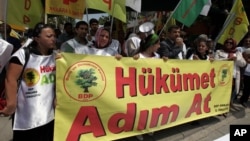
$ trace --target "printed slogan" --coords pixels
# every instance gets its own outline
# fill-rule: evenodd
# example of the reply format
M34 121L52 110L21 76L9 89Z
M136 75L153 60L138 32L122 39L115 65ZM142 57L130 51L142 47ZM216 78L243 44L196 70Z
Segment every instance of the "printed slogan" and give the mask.
M127 137L168 128L196 120L225 113L229 111L229 104L231 92L233 63L228 61L215 61L173 60L164 61L161 59L142 59L134 60L133 58L125 57L118 61L113 57L86 55L82 55L66 53L62 53L56 64L56 89L57 99L54 140L79 141L89 140L94 141L114 140Z

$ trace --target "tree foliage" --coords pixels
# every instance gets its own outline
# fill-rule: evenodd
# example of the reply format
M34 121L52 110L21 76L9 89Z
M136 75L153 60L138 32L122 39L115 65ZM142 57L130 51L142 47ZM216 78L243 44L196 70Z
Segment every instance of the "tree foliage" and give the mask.
M59 28L61 24L62 25L63 25L68 22L71 23L73 24L71 25L75 25L75 19L67 16L57 15L50 15L49 14L47 23L55 26L55 28Z
M95 73L95 72L93 68L89 69L83 69L78 71L77 74L75 83L81 87L83 90L84 88L84 92L89 92L88 89L88 88L93 86L97 86L97 83L95 82L97 79L98 78L94 75Z

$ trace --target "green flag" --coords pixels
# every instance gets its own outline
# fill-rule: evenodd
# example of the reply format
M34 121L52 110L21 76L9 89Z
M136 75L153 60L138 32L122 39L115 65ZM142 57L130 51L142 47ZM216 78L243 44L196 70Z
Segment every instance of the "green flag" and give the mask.
M188 27L191 26L199 15L205 4L206 5L208 2L208 0L181 0L174 11L173 16L176 20L184 24L184 25Z

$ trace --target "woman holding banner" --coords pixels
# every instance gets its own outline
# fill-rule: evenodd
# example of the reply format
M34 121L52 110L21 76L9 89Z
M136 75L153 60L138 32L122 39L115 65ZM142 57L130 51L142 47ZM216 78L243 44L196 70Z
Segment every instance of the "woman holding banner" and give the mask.
M137 58L160 58L160 56L157 52L158 48L160 48L160 39L158 35L156 34L152 34L150 35L143 40L141 40L139 49L135 56L134 55L135 60Z
M29 46L22 48L13 54L9 62L5 81L6 89L6 96L7 104L4 109L0 111L0 114L7 116L14 114L13 123L13 141L53 141L54 117L55 82L55 54L53 50L56 48L56 42L55 33L52 27L49 25L41 23L38 23L35 27L33 31L33 40ZM26 60L27 55L29 59Z
M196 45L195 43L196 47L195 46L194 50L193 54L189 57L189 60L213 60L213 58L209 56L209 50L208 45L209 47L209 41L207 39L201 38L198 37L196 41Z
M99 27L95 35L95 40L93 45L87 49L86 55L87 54L97 55L108 56L114 56L119 54L119 50L118 52L119 47L113 44L112 43L112 38L110 32L110 30L106 28L101 27L100 29Z
M215 53L215 60L233 61L234 61L233 76L232 90L232 94L230 104L231 107L234 108L233 101L234 100L236 95L239 91L240 85L240 68L245 66L246 64L246 62L243 57L241 52L237 51L236 46L237 45L236 41L232 38L229 38L225 40L222 49L217 50Z
M160 56L157 52L158 48L160 48L160 39L158 35L153 33L153 34L148 35L144 40L141 40L139 49L137 53L133 57L134 59L145 58L160 58ZM143 135L137 135L136 138L141 141L144 140ZM153 132L151 132L147 134L150 136L153 136ZM168 59L166 58L164 57L164 59Z

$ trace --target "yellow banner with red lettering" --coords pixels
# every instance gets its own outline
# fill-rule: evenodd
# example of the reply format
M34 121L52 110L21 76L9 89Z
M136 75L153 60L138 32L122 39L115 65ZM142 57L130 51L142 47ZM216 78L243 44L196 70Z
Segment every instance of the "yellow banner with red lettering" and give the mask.
M116 60L115 57L84 55L66 53L62 53L60 58L56 60L56 93L57 103L55 115L55 126L54 141L106 141L115 140L128 137L169 128L195 120L217 115L228 112L231 93L232 80L233 62L227 61L216 61L212 62L208 61L190 60L172 60L164 61L161 59L142 59L134 60L133 58L125 57L120 60Z
M126 0L86 0L86 8L96 9L102 11L103 11L122 21L126 23Z
M82 19L83 17L84 12L85 8L85 0L46 0L46 7L45 5L46 13L49 14L62 15L67 16L78 19Z

